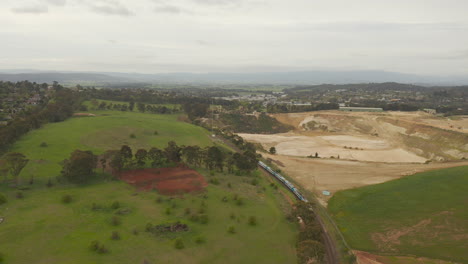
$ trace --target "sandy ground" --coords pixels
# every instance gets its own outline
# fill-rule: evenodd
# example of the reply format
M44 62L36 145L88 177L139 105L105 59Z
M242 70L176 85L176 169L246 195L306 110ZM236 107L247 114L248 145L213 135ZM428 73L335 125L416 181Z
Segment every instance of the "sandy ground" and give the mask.
M324 136L299 136L292 133L269 135L249 134L238 134L245 139L252 142L260 143L267 149L274 146L278 154L303 157L317 154L321 157L331 158L331 157L349 160L353 160L379 162L397 162L424 163L427 159L410 152L402 148L392 147L390 143L384 140L360 136L361 137L346 135Z
M304 188L312 191L325 203L332 196L324 196L321 191L328 190L333 195L336 191L381 183L428 170L468 165L468 161L462 162L433 163L429 164L393 163L362 162L356 161L348 161L333 159L316 159L286 156L284 155L274 155L262 153L265 158L270 158L274 160L278 160L285 166L280 168L290 177L300 184Z

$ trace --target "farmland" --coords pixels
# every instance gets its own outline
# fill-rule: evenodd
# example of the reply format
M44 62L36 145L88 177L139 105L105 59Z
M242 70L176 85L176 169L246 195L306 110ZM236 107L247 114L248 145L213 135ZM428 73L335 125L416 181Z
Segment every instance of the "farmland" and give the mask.
M61 167L59 163L75 149L90 150L97 154L109 149L118 149L124 143L133 149L154 147L163 148L171 139L182 145L198 145L202 147L213 145L208 132L200 127L177 121L178 116L114 111L92 111L95 116L73 118L61 123L48 124L25 135L13 145L12 150L23 153L30 161L20 176L20 182L27 187L18 196L18 191L3 185L0 190L7 198L8 202L0 206L0 216L5 219L0 225L0 244L6 263L145 263L267 263L296 263L295 245L297 228L296 224L287 221L285 215L289 209L280 191L269 186L269 182L254 173L248 177L197 169L210 183L203 192L170 197L161 195L155 191L139 192L135 187L120 181L100 179L84 185L72 185L56 182L54 177L60 174ZM156 235L146 231L148 225L172 224L178 221L188 226L188 231ZM91 241L97 241L109 251L101 254L90 249ZM175 249L175 241L183 241L182 249ZM111 239L112 232L118 232L120 239ZM53 180L53 186L45 187L48 178ZM27 183L34 175L34 184Z
M400 179L381 184L343 191L336 193L329 202L329 209L352 248L380 254L409 255L460 262L468 262L468 257L466 249L468 241L466 234L468 232L466 204L466 199L468 175L468 166L419 173Z

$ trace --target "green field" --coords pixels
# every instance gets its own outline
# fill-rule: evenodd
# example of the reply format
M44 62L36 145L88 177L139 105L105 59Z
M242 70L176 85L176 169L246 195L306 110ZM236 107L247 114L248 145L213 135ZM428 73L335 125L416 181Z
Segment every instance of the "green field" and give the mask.
M128 144L135 150L140 147L148 149L152 146L164 148L169 140L174 140L180 145L193 145L208 146L213 144L207 131L199 127L177 121L177 116L134 113L113 111L98 111L96 117L73 118L61 123L49 124L24 136L14 145L12 150L24 153L31 161L21 174L23 185L30 186L31 190L22 190L24 198L18 200L16 190L0 184L0 192L7 196L8 202L0 206L0 216L6 219L0 226L0 252L4 255L5 263L142 263L146 260L152 263L296 263L295 245L297 232L297 224L286 221L289 206L279 191L269 186L269 181L257 176L237 176L218 173L214 175L203 169L199 171L209 179L216 178L219 184L210 184L204 193L170 199L155 192L136 192L135 188L122 182L98 180L92 184L78 186L54 183L54 187L48 188L44 185L49 177L53 179L60 173L60 161L68 157L74 149L89 150L100 153L108 149L117 149L123 144ZM188 224L190 231L157 236L144 231L148 223L156 224L173 223L177 221ZM110 220L119 209L111 209L110 205L115 201L119 201L122 207L129 210L128 214L118 216L122 223L117 226L112 225ZM89 249L89 244L96 239L111 252L100 254ZM199 213L202 209L208 218L208 223L193 222L189 215ZM175 250L174 241L178 238L183 241L185 248ZM73 196L73 201L67 205L60 200L67 194ZM112 231L118 231L122 239L116 240L110 239ZM257 226L249 225L248 218L254 216L257 220ZM239 206L234 199L236 195L245 202ZM32 174L36 180L32 186L27 183ZM252 177L258 177L257 186L251 185ZM235 229L234 235L227 231L232 225ZM93 203L103 208L93 211ZM40 142L46 142L48 147L40 147ZM129 133L134 133L137 138L130 138ZM195 242L202 237L203 243ZM154 135L154 130L158 130L158 135Z
M329 209L348 242L355 249L377 253L400 255L410 255L468 263L468 209L468 166L419 173L400 179L381 184L338 192L329 202Z
M76 149L85 150L92 150L95 154L99 154L107 150L118 149L125 144L129 145L135 152L138 148L150 149L152 147L164 148L170 140L176 141L178 145L190 145L209 146L213 144L209 137L209 132L199 127L186 123L177 121L177 115L163 115L113 111L93 111L98 116L92 117L76 117L63 122L48 124L42 128L31 132L24 136L10 150L23 153L31 160L21 174L20 180L29 180L32 174L36 177L54 177L59 174L61 167L60 162L69 157L70 153ZM39 147L42 142L47 142L48 147ZM131 138L129 134L134 134L136 138ZM154 135L154 131L158 131L158 135Z

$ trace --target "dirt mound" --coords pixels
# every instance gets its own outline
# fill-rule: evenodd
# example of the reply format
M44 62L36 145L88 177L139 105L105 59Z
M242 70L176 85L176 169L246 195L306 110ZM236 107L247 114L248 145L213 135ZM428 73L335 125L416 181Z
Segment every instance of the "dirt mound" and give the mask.
M121 179L126 182L135 186L140 190L148 191L154 189L158 190L159 193L167 195L173 195L177 194L202 191L207 185L205 178L195 170L183 168L158 168L156 169L148 169L132 170L126 171L121 174Z

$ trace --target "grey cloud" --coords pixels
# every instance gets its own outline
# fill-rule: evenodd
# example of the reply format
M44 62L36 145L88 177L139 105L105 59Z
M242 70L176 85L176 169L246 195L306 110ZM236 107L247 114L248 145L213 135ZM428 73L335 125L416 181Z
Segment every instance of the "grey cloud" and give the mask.
M239 4L243 1L241 0L194 0L195 2L199 4L210 5L232 5Z
M93 1L90 5L91 10L97 13L99 13L107 15L113 15L128 16L135 15L131 11L120 3L121 2L110 0L101 0L97 1Z
M15 13L30 14L38 14L47 13L48 11L48 7L44 5L38 5L34 6L27 6L15 8L12 8L11 11Z
M159 13L178 14L185 13L190 13L189 11L183 8L175 6L169 5L165 5L163 6L155 7L154 12Z
M44 1L52 5L59 6L64 6L66 4L67 0L46 0Z

